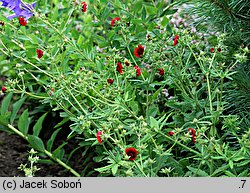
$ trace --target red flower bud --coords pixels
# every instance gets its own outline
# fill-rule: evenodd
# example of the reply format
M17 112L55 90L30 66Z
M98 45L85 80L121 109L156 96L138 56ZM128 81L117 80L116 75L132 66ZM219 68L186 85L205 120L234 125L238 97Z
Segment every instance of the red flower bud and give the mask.
M86 12L87 10L88 5L84 2L82 2L82 12Z
M162 77L164 74L164 69L162 68L158 68L159 73Z
M7 90L8 89L4 86L2 86L2 89L1 89L4 94Z
M39 59L43 56L43 51L39 49L37 49L36 52Z
M138 76L142 75L141 74L141 70L138 66L134 66L134 67L136 70L137 77Z
M119 21L120 19L121 18L117 17L113 19L112 19L110 24L111 24L112 27L114 27L116 21Z
M169 131L168 134L169 136L173 136L174 135L174 131Z
M214 53L214 48L211 48L210 51L212 53Z
M174 40L173 46L177 45L179 37L180 36L176 35L175 36L173 40Z
M117 64L117 68L116 68L119 73L122 74L123 70L123 68L121 62L118 62Z
M103 132L102 131L98 131L96 135L96 137L99 143L102 144L101 134L102 136Z
M27 23L23 17L19 17L19 21L20 25L25 26L27 25Z
M111 84L115 81L111 78L108 78L107 81L110 85Z

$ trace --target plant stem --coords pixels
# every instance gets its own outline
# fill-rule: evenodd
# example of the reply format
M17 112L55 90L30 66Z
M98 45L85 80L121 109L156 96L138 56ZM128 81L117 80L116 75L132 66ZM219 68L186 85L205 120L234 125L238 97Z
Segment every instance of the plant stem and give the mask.
M210 113L211 115L213 110L212 105L211 91L210 85L208 73L206 73L206 77L208 90L208 94L210 107Z
M157 132L165 137L169 140L172 141L182 147L188 150L193 153L194 153L199 156L202 157L202 154L197 151L194 150L181 143L180 142L173 139L166 135L162 132L157 130Z

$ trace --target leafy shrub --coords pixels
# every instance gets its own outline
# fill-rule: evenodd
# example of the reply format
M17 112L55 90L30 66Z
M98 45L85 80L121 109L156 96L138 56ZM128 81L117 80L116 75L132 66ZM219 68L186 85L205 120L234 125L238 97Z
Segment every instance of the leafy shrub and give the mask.
M98 167L94 169L99 172L100 176L249 176L249 142L250 130L238 136L239 124L238 116L227 116L223 114L225 102L222 97L234 73L232 69L237 63L228 63L225 55L227 49L222 42L224 34L218 37L211 36L208 44L198 35L191 32L191 28L174 29L169 22L175 10L172 4L161 1L148 2L142 1L87 1L83 4L78 1L71 2L54 0L50 5L40 2L35 6L36 10L25 26L20 26L16 20L10 22L1 15L1 19L6 23L1 30L1 51L9 61L8 65L16 74L15 79L9 80L6 86L8 94L2 104L1 119L5 126L28 140L32 147L53 159L77 176L88 175L90 171L82 170L77 172L70 167L71 163L67 162L78 149L84 149L83 157L90 149L95 153L91 154ZM18 108L13 105L11 114L8 109L12 93L20 93L38 100L44 105L49 106L55 111L59 111L63 120L57 124L56 129L47 143L40 137L40 133L46 131L42 126L45 114L38 121L31 132L29 125L29 113L27 108L21 115L17 124L18 130L13 126ZM66 140L73 139L78 143L70 155L65 154L64 143L53 151L53 141L64 123L69 123L70 131ZM26 99L21 99L14 104L20 103Z

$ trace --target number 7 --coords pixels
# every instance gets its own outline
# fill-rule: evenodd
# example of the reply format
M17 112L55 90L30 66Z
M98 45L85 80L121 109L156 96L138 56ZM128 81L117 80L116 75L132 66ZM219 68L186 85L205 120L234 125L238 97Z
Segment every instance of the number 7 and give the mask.
M243 183L241 188L245 188L244 187L246 180L241 180Z

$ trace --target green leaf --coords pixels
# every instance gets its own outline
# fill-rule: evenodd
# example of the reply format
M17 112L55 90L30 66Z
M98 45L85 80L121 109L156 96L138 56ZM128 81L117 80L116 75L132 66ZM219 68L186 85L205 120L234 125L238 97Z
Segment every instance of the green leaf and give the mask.
M101 173L107 171L111 169L115 164L111 164L100 168L94 169L97 171Z
M159 125L157 120L155 118L151 117L150 118L150 126L152 129L156 128L154 129L159 129Z
M222 166L215 170L211 176L212 177L216 176L218 173L223 172L230 167L228 166L230 165L225 165L223 166Z
M10 122L12 125L14 121L18 112L20 109L26 98L27 97L24 97L22 98L13 104L12 109L10 120Z
M9 115L11 113L7 113L3 115L0 115L0 125L2 125L7 126L9 122L8 123Z
M229 165L232 170L234 166L234 164L232 160L231 160L229 160Z
M166 27L169 22L169 20L165 15L161 23L161 25L164 27Z
M6 96L5 96L2 102L1 109L1 115L4 115L8 110L9 105L12 98L13 93L10 93Z
M55 129L62 126L64 124L70 120L70 118L69 117L65 117L63 120L56 125L54 126L54 130Z
M143 22L146 18L146 10L145 6L143 6L142 13L142 20Z
M246 165L250 163L250 160L245 160L239 163L236 163L237 167L241 167Z
M197 175L202 177L209 176L208 173L207 173L204 171L200 169L191 167L192 166L187 166L188 169L193 173Z
M29 126L29 120L28 115L29 117L28 110L27 108L22 114L19 119L18 124L18 128L25 136L28 132Z
M237 177L231 172L226 170L225 173L228 177Z
M245 170L238 175L237 177L246 177L249 173L249 169L247 169Z
M152 116L150 117L155 117L157 114L159 110L157 105L150 105L148 109L147 116L147 117Z
M47 150L51 152L54 141L58 133L62 128L59 128L55 131L54 131L50 138L47 142Z
M137 114L139 110L139 106L137 102L135 101L131 101L130 100L129 105L134 113Z
M33 135L38 136L42 128L42 124L47 114L46 112L45 114L44 114L40 117L36 123L33 128Z
M152 6L146 6L146 10L148 14L149 15L153 16L154 15L157 13L157 8Z
M64 152L63 147L69 143L67 142L63 142L60 146L53 151L53 156L58 158L61 159L62 159Z
M141 12L139 11L142 9L143 5L143 1L141 0L138 1L137 0L133 7L134 14L135 13Z
M43 142L39 137L32 135L28 135L28 141L33 148L39 151L42 151L42 153L45 149Z
M116 165L113 165L112 170L111 168L113 176L115 176L118 170L119 165L118 164L114 164Z

